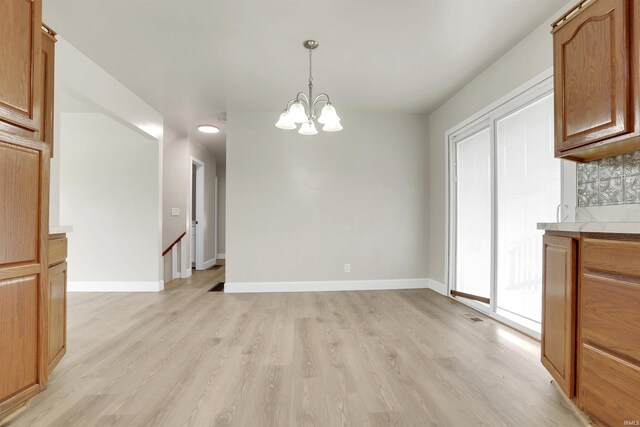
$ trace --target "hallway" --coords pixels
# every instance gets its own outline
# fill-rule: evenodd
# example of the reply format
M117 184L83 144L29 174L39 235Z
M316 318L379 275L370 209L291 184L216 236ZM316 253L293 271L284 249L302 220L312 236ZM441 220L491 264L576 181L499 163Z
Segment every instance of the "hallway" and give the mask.
M189 279L173 281L162 293L70 293L68 353L50 380L49 388L34 399L29 410L15 419L10 426L177 425L258 425L262 426L309 425L478 425L484 420L493 420L493 425L580 425L565 404L538 362L540 344L489 319L475 324L459 315L470 311L462 305L428 290L268 294L228 294L206 291L224 278L225 269L198 271Z

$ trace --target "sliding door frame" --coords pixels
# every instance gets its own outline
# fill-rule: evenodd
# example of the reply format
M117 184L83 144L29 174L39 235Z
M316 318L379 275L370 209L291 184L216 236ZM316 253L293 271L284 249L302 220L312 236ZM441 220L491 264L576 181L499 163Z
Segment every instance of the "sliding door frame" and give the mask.
M497 189L496 149L497 143L496 124L500 120L528 106L553 93L553 71L549 69L532 80L450 130L445 135L447 146L447 184L446 189L447 205L446 226L447 230L445 267L448 292L456 289L456 271L457 251L456 247L457 207L457 143L484 129L490 128L490 171L491 235L490 304L488 305L471 300L460 298L455 299L536 339L540 340L540 333L519 324L497 313L498 304L497 285ZM571 167L562 162L561 168L562 182L573 183L572 179L565 179L565 175L575 174L575 165ZM565 197L575 197L575 191L565 191L564 185L561 191L562 203L566 203Z

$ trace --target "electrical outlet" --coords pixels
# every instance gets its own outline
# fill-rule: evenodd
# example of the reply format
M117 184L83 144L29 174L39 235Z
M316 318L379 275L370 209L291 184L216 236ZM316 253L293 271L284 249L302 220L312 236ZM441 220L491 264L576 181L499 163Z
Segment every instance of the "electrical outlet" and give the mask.
M175 217L180 215L180 209L178 208L172 208L171 212L171 216L173 216Z
M344 272L346 273L350 273L351 269L351 268L350 264L345 264L344 267Z

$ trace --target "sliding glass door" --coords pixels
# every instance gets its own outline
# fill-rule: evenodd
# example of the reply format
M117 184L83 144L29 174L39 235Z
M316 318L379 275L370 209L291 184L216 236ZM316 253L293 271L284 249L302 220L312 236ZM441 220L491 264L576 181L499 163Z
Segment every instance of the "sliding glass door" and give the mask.
M555 222L556 207L561 203L561 161L554 159L553 134L553 97L549 83L538 86L498 107L468 126L450 136L450 154L453 159L451 181L451 232L452 242L450 278L456 297L506 321L512 322L536 333L540 332L542 289L542 233L536 229L536 222Z

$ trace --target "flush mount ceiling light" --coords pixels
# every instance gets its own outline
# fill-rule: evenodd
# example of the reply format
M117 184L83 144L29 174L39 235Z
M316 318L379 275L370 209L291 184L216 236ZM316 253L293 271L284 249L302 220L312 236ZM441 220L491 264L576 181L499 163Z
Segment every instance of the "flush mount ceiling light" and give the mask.
M329 132L339 131L343 129L335 109L330 101L329 97L326 93L322 93L313 98L313 91L312 62L312 51L318 47L318 43L313 40L308 40L303 43L304 47L309 50L309 66L308 97L304 92L299 92L296 96L287 103L287 107L280 116L276 124L276 127L287 130L292 130L297 128L297 124L302 124L297 132L303 135L314 135L318 133L316 126L316 110L319 105L324 104L317 122L323 125L322 130Z
M218 127L211 125L201 125L197 128L199 132L210 134L215 134L220 132L220 130Z

